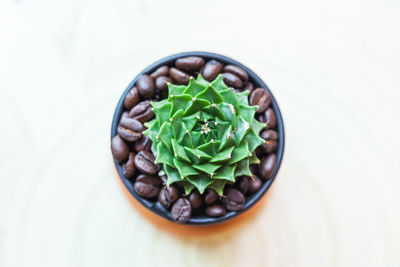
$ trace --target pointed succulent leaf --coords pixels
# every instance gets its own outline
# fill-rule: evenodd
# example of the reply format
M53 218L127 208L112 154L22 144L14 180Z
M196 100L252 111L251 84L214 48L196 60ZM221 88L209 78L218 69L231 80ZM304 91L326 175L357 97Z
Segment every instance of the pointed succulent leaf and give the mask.
M220 167L221 167L221 165L209 163L204 163L202 164L197 164L193 165L193 167L199 170L208 174L209 175L214 175L216 170Z
M172 149L171 140L173 137L173 132L171 128L171 123L169 122L164 122L160 129L158 136L156 136L156 142L158 138L159 139L166 145L168 149L172 152Z
M240 93L237 93L238 100L240 104L245 105L249 105L248 99L249 91L246 90Z
M173 155L171 153L162 141L157 144L157 155L155 161L157 163L167 164L172 167L175 167L173 159L174 159Z
M183 91L184 94L188 94L192 96L193 97L195 96L202 91L206 89L207 85L205 85L197 81L192 77L191 77L187 88Z
M239 147L238 147L233 150L232 157L229 161L229 164L233 164L238 162L243 159L251 156L252 154L249 150L246 142L242 142Z
M195 187L195 186L188 181L184 181L180 182L182 183L184 188L185 194L185 195L189 195L191 192Z
M227 89L228 89L228 88L223 81L222 75L220 74L219 74L214 81L211 82L211 84L217 91L221 91Z
M181 176L182 180L183 179L182 177L186 177L190 175L195 175L200 173L199 171L195 169L189 164L176 158L173 159L175 165L179 172Z
M192 98L190 95L182 94L183 95L179 95L171 97L172 107L171 111L170 112L170 117L171 117L179 110L185 110Z
M171 97L172 96L181 95L185 89L187 87L183 85L177 85L169 83L168 86L169 95L168 96L168 101L170 101Z
M171 108L171 103L167 102L162 105L157 107L154 107L153 109L154 113L158 121L159 125L161 125L164 123L162 122L168 121L169 117L169 115Z
M258 146L262 145L265 141L259 135L255 134L254 130L252 129L251 129L244 139L247 143L248 145L249 151L254 151Z
M233 182L235 181L235 177L234 173L235 171L236 165L228 165L223 167L222 167L217 171L216 175L213 176L214 179L221 179Z
M208 175L204 174L200 174L200 175L189 176L188 179L189 182L197 188L201 195L202 194L203 194L205 190L212 182L212 181Z
M235 171L235 177L246 175L244 176L251 176L252 174L249 168L249 158L245 158L237 163Z
M166 164L164 164L163 167L164 170L167 175L167 183L168 185L172 184L176 182L180 182L182 180L180 175L177 169L173 168Z
M233 146L231 146L217 153L210 161L211 162L220 163L225 162L230 160L232 156L232 152L235 147Z
M207 88L195 96L197 97L195 98L207 100L212 102L213 103L219 103L223 102L223 100L221 96L213 87L214 86L209 85Z
M175 139L172 139L172 145L174 153L173 157L177 157L182 160L187 161L185 162L191 163L191 161L186 152L184 148L184 147L179 144L178 143ZM172 158L172 155L171 156Z
M221 196L223 195L224 187L227 182L227 180L223 180L217 179L218 180L213 180L213 182L209 185L209 189L210 188L216 191L219 196Z

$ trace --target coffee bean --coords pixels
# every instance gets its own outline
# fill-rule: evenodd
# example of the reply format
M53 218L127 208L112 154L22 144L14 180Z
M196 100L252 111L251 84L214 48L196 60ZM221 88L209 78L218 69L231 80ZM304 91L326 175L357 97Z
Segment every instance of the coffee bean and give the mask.
M208 188L205 193L204 196L204 203L208 205L209 205L215 202L218 198L218 194L212 189Z
M160 175L160 173L158 174L161 176L159 176L164 186L167 186L167 179L168 179L166 175L162 174L164 175ZM162 171L163 173L165 172L163 171Z
M249 168L252 174L256 176L259 175L259 165L255 164L251 164Z
M168 66L164 65L165 66L162 66L158 68L152 73L150 75L151 78L156 79L157 77L169 75L168 74L169 69Z
M117 129L118 134L125 140L129 142L132 142L137 140L141 138L142 137L143 125L138 121L134 119L130 118L122 117L119 125Z
M241 79L241 80L245 82L248 81L248 75L246 71L239 67L234 65L226 65L223 70L225 72L231 73L235 75Z
M264 113L260 114L256 114L256 118L259 122L266 123L266 118Z
M266 119L267 126L265 127L268 129L275 128L277 124L277 120L276 115L273 109L272 108L268 108L265 112L264 115Z
M172 184L166 186L166 191L167 199L172 203L173 203L178 199L179 195L179 190L177 186L178 185Z
M150 104L150 101L146 100L141 102L131 109L129 113L129 117L133 118L143 123L152 119L153 117L154 119L154 113Z
M257 113L261 113L265 111L270 105L272 100L271 97L271 96L265 89L261 88L257 88L251 93L249 103L250 101L250 105L258 105Z
M170 68L169 73L170 76L177 84L186 85L189 83L190 75L176 68Z
M278 137L278 133L276 131L272 130L264 130L260 135L262 138L266 140L262 147L265 152L265 153L269 154L276 151L278 147L278 143L277 141Z
M153 97L155 93L155 88L153 78L147 75L142 75L138 80L136 84L137 90L140 96L146 99L149 99Z
M237 180L236 185L238 188L244 195L247 194L249 186L249 177L245 176L241 176L243 177L239 177L238 182Z
M155 83L156 88L157 88L163 91L168 90L168 83L172 83L172 82L171 78L165 76L161 76L156 78Z
M191 57L187 57L178 59L175 63L175 66L179 69L186 72L192 72L199 71L202 67L204 64L204 59L200 57L193 56Z
M250 95L253 90L254 90L254 86L253 83L249 82L245 84L243 90L245 90L249 91L249 93Z
M266 140L278 140L278 133L274 130L265 130L260 133L260 137L261 137Z
M125 141L118 135L117 135L112 139L111 144L111 146L112 154L115 160L120 163L128 159L129 153L129 147Z
M128 116L129 112L128 111L124 111L121 116L121 119L124 118L130 117Z
M190 218L192 210L191 206L190 201L184 198L180 198L172 207L171 211L171 215L172 219L181 223L183 223L187 222Z
M270 154L270 155L266 157L261 160L259 168L260 178L263 178L261 179L266 180L270 178L273 173L274 169L275 169L276 163L277 157L276 159L276 154Z
M124 107L129 110L135 106L139 101L139 95L137 91L136 87L133 87L128 93L125 98L124 101Z
M205 211L206 215L210 216L211 217L218 217L222 216L226 214L226 209L220 204L214 204L214 205L207 207Z
M212 81L222 72L224 65L221 63L215 60L209 60L204 66L201 73L204 79L211 82Z
M260 189L262 185L262 181L259 177L255 176L252 177L254 178L249 179L249 186L248 191L251 195L252 194L256 192Z
M189 196L189 200L191 204L192 208L196 209L202 206L203 202L202 198L200 194L197 190L193 190Z
M141 151L136 155L135 160L135 165L137 169L144 173L153 175L157 173L158 171L158 166L154 161L155 159L152 153L147 151Z
M152 142L148 136L144 135L142 135L142 137L133 144L133 147L134 151L138 152L143 151L150 151L151 149Z
M134 184L134 188L137 193L141 196L147 198L153 198L157 197L158 194L160 189L160 182L159 178L155 176L143 175L139 175L136 180Z
M222 77L225 84L232 87L237 88L242 88L243 84L242 80L237 76L234 74L227 72L223 73L222 72Z
M129 157L127 162L123 165L123 173L126 178L132 178L134 176L135 170L134 157L135 159L135 153L131 152L130 154L129 152Z
M227 210L236 211L242 209L245 203L245 198L243 194L238 190L231 187L226 187L224 190L224 196L221 201L224 205Z
M168 200L166 194L166 189L164 188L162 188L159 193L158 196L158 201L161 205L167 209L169 209L171 205L171 204Z

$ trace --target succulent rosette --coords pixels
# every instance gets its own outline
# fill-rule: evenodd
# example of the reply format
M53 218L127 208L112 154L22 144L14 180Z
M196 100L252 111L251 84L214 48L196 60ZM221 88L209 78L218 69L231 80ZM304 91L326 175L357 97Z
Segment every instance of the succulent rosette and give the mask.
M214 189L219 195L223 194L224 186L228 183L234 183L237 177L245 175L252 176L248 165L260 163L254 152L257 147L265 142L258 134L266 125L258 121L254 117L258 106L250 106L248 102L248 90L239 93L225 85L220 74L212 83L205 80L202 76L198 75L197 79L191 78L187 86L183 85L168 84L168 98L161 101L151 103L155 116L153 120L144 124L148 129L144 132L152 141L152 151L156 158L155 162L161 165L167 176L167 184L182 183L187 195L196 187L201 194L208 188Z

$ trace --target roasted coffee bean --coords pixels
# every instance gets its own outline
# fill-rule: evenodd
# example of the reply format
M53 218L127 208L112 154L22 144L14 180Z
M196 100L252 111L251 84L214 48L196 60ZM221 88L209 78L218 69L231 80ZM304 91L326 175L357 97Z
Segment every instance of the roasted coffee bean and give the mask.
M241 176L243 177L239 177L239 179L236 183L236 184L238 188L244 195L247 194L249 186L249 177L245 176Z
M256 118L259 122L266 123L266 118L264 113L260 114L256 114Z
M165 176L164 171L160 171L158 174L161 180L165 187L166 185L167 187L167 179L168 179L166 175ZM160 173L162 172L163 174L161 175Z
M143 123L152 119L153 117L154 119L154 113L150 104L150 101L146 100L141 102L131 109L129 113L129 117L133 118Z
M166 90L168 90L168 83L172 83L172 82L171 78L164 76L159 76L161 77L157 77L155 81L156 88L160 89L161 91Z
M265 153L269 154L276 151L278 147L278 143L277 141L278 137L278 133L276 131L272 130L264 130L260 135L264 140L265 138L265 142L262 146L262 147L265 152Z
M189 200L191 204L192 208L196 209L202 206L203 202L202 198L200 194L197 190L193 190L189 196Z
M223 70L225 72L231 73L236 75L238 77L244 82L248 81L248 75L246 71L239 67L234 65L226 65Z
M272 101L271 96L265 89L261 88L257 88L251 93L249 101L250 103L250 105L258 105L257 113L261 113L265 111L270 106L271 102Z
M124 118L126 118L130 116L128 114L130 113L128 111L124 111L122 114L121 119Z
M259 165L255 164L251 164L249 168L252 174L256 176L259 175Z
M273 109L272 108L268 108L265 112L264 115L266 119L267 126L265 127L268 129L275 128L277 124L277 120L276 115Z
M170 76L177 84L186 85L189 83L190 75L176 68L170 68L169 70L169 74Z
M166 191L167 199L172 203L173 203L178 199L179 195L179 191L178 187L174 184L171 184L166 186Z
M133 147L134 151L138 152L143 151L150 151L152 143L152 142L148 136L144 135L142 135L142 137L133 144Z
M130 154L129 152L129 157L127 162L123 165L123 173L126 178L132 178L134 176L135 170L135 162L134 164L135 153L131 152Z
M265 152L265 153L269 154L274 152L277 151L278 146L278 142L275 140L266 140L264 144L262 144L262 147Z
M136 179L134 186L135 191L141 196L147 198L153 198L157 197L160 189L160 180L159 178L155 176L143 175L139 175Z
M259 177L255 176L253 176L253 177L249 179L249 186L248 191L251 195L252 194L256 192L260 189L262 185L262 181Z
M125 141L118 135L117 135L112 139L111 144L111 146L112 154L115 160L120 163L128 159L129 153L129 147Z
M155 92L155 87L153 78L147 75L142 75L138 80L136 84L137 90L139 94L139 95L145 99L150 99L154 96Z
M254 86L253 83L249 82L245 84L243 90L245 90L249 91L249 93L250 95L253 90L254 90Z
M137 169L144 173L153 175L157 174L158 170L158 166L154 161L155 159L152 153L147 151L141 151L136 155L135 160L135 165Z
M187 222L190 218L192 210L190 201L185 198L180 198L172 207L171 211L171 215L172 219L181 223L183 223Z
M221 201L224 205L227 210L236 211L242 209L245 203L245 198L243 194L238 190L231 187L226 187L224 190L224 196Z
M133 118L134 117L144 112L149 108L151 108L150 101L146 100L147 101L143 101L138 104L133 108L131 109L129 113L129 117Z
M218 194L212 189L208 188L205 193L204 196L204 203L208 205L209 205L215 202L218 198Z
M135 106L139 101L140 100L139 95L137 91L136 87L133 87L128 93L126 96L124 100L124 107L128 110L129 110Z
M200 57L192 56L190 57L181 58L177 60L176 59L175 65L177 68L183 71L188 72L192 72L199 71L202 67L204 64L204 59Z
M117 131L120 136L125 140L129 142L133 142L140 139L142 136L142 131L144 130L143 126L140 122L135 119L124 117L120 119L120 122Z
M211 82L212 81L222 72L224 65L221 63L215 60L209 60L204 66L201 73L204 79Z
M166 189L164 188L162 188L159 193L158 196L158 201L161 205L167 209L169 209L171 205L171 203L167 198L166 193Z
M234 74L227 72L223 73L222 72L222 77L225 84L232 87L237 88L242 88L243 84L242 80L237 76Z
M214 204L214 205L207 207L205 211L206 215L210 216L211 217L218 217L222 216L226 214L226 209L220 204Z
M150 75L151 78L156 79L158 77L163 76L167 76L168 74L169 69L168 66L164 65L165 66L162 66L158 68L152 73Z
M277 157L276 159L276 154L271 154L261 160L259 168L260 178L263 178L261 179L266 180L270 178L273 173L274 169L275 169L276 163Z

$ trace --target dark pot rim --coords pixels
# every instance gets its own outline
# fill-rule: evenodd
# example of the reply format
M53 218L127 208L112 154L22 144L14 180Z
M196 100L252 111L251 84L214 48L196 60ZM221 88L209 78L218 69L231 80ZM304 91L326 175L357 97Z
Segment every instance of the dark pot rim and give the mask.
M190 56L198 56L202 57L206 60L214 59L226 64L231 64L236 65L242 68L248 73L250 81L254 83L254 88L261 87L266 89L272 95L272 107L275 112L277 120L277 130L279 137L278 143L279 145L276 153L277 157L277 163L271 178L264 182L259 191L246 198L246 202L242 210L238 211L228 211L224 216L218 217L209 217L204 215L191 217L189 221L184 225L196 225L198 226L215 224L225 222L244 213L248 210L264 196L275 179L281 164L283 158L285 138L283 121L281 113L277 103L269 88L254 72L244 65L237 61L225 56L208 52L192 51L194 52L184 52L171 55L161 59L152 64L139 73L132 81L125 90L118 102L115 111L112 122L111 133L111 140L117 133L117 127L124 109L123 103L126 95L135 84L138 78L144 74L149 74L162 65L172 65L178 58ZM179 223L171 219L171 213L156 201L150 201L139 196L134 189L133 184L130 180L124 177L123 172L122 165L114 160L116 169L123 184L133 197L145 207L156 214L172 222Z

